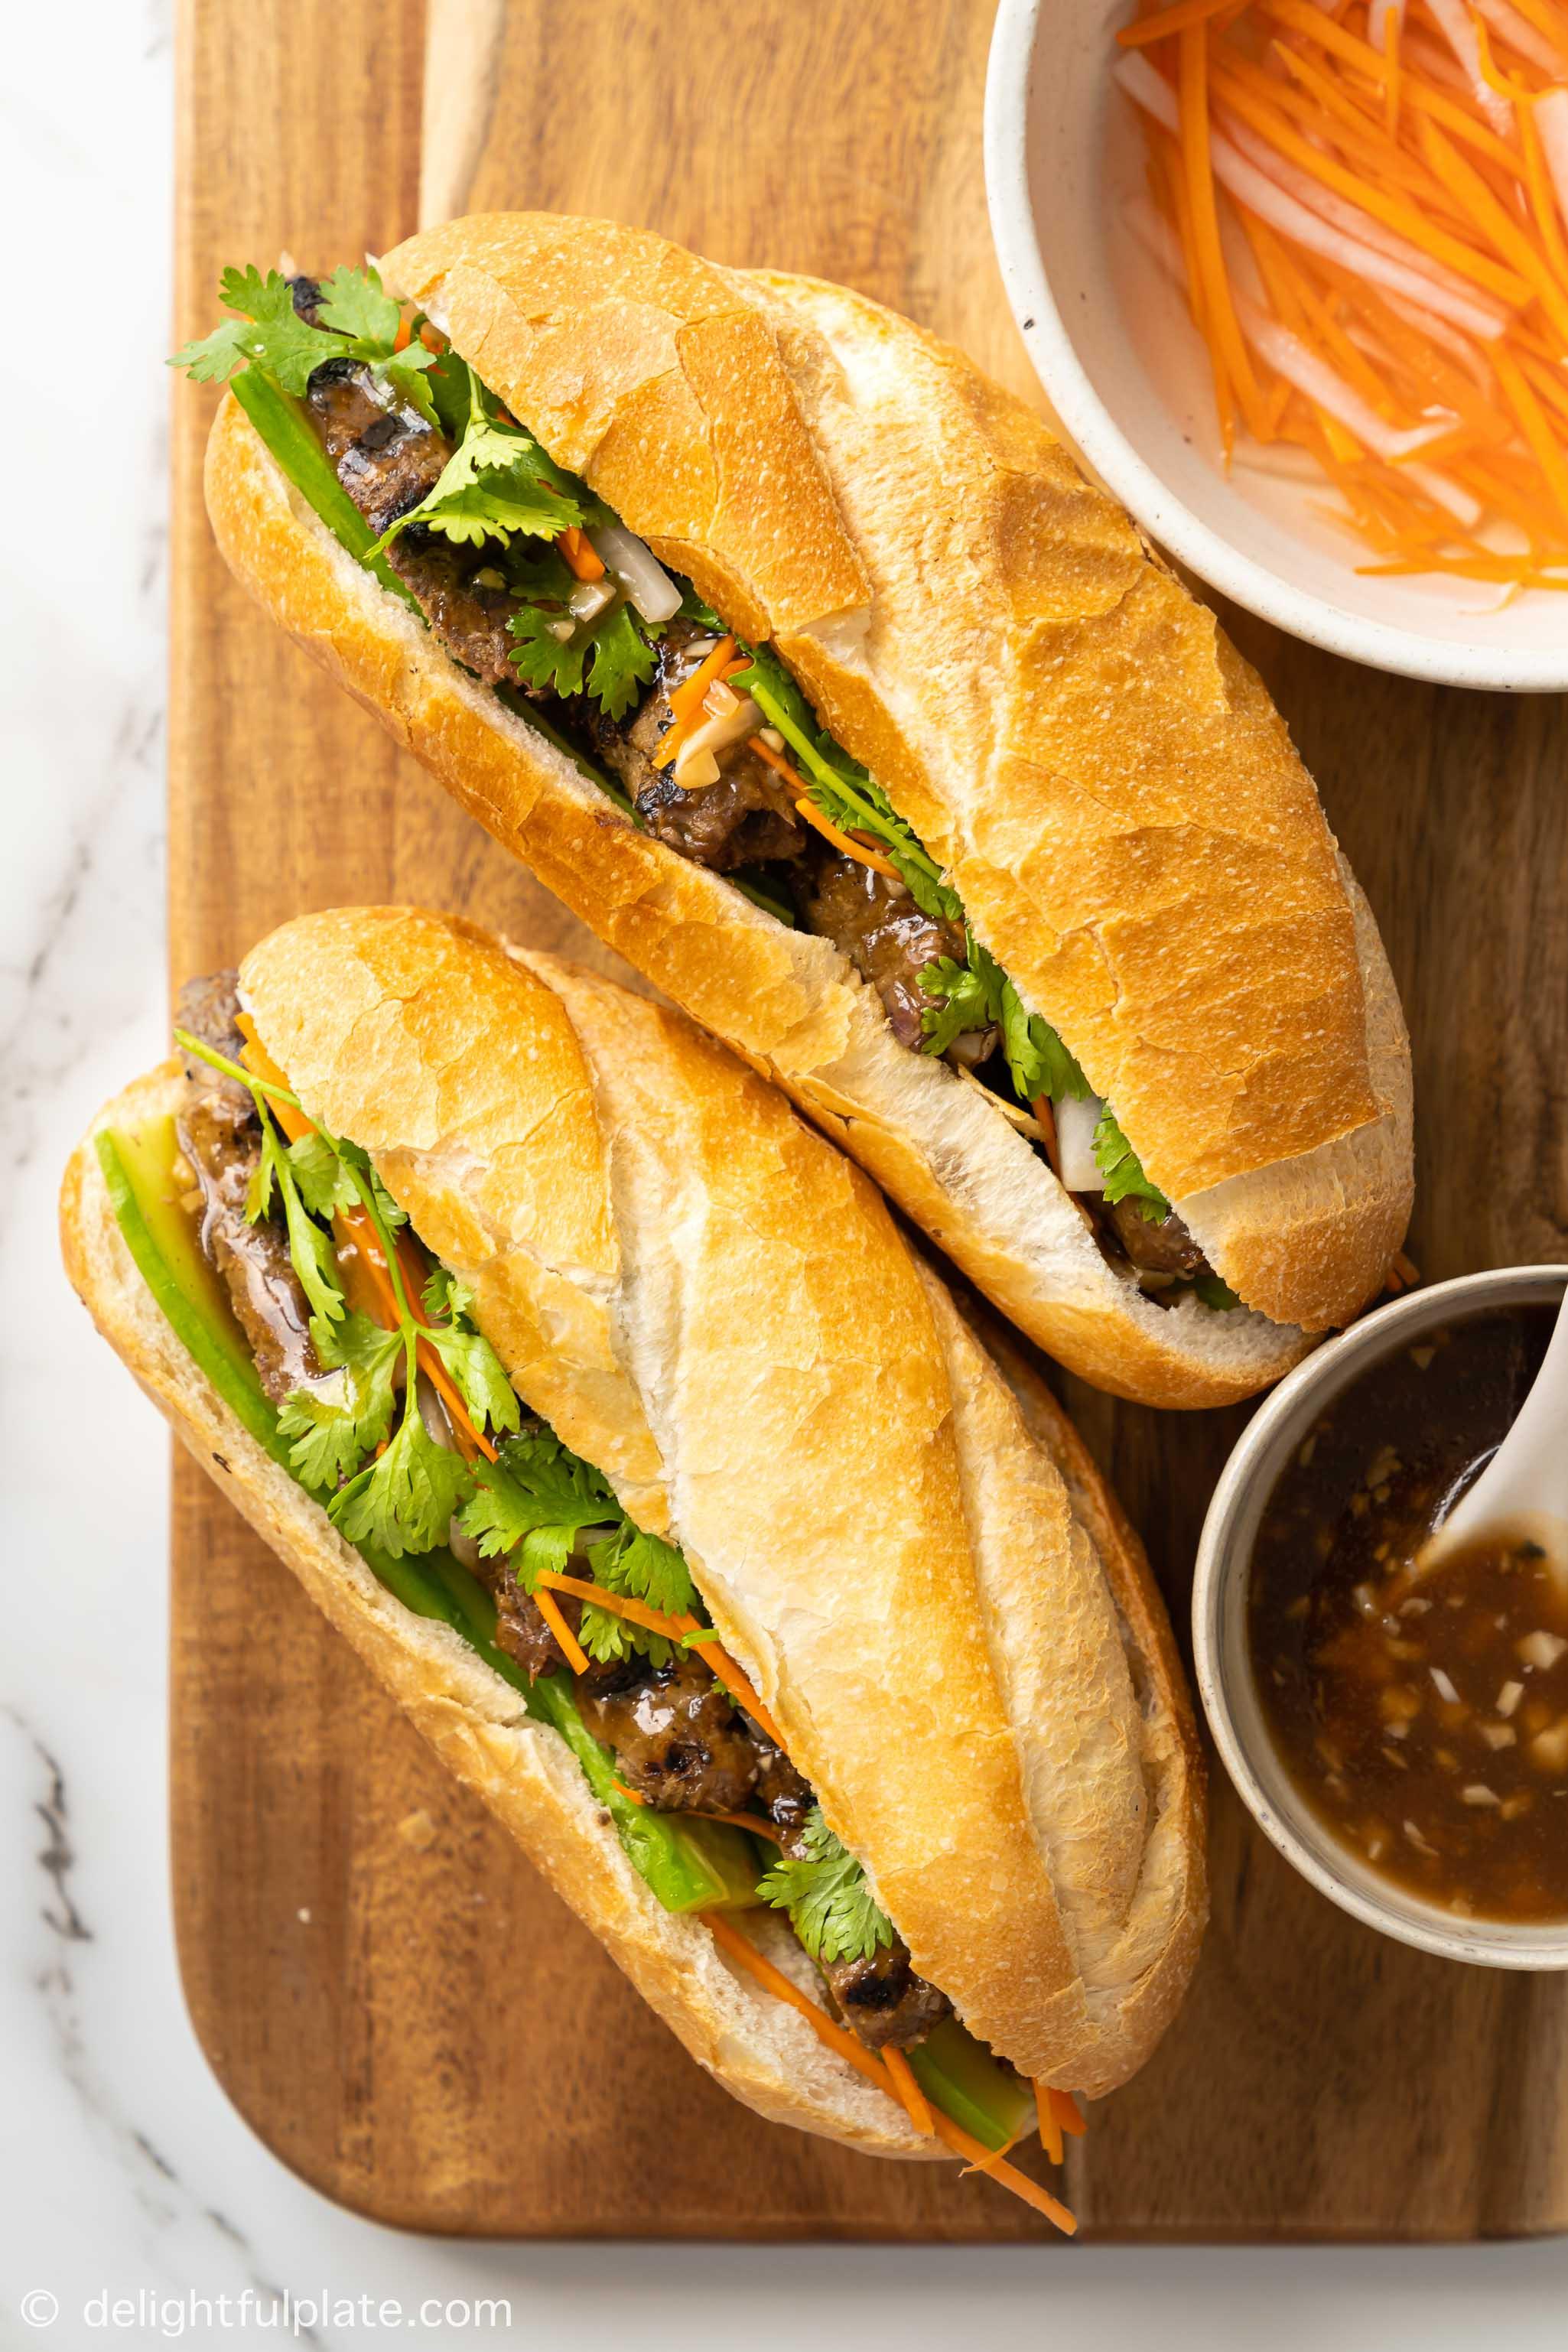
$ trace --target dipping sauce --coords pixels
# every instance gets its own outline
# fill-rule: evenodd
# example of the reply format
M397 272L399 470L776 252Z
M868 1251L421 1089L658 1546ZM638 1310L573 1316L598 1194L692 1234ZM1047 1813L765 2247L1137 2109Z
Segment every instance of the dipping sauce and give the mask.
M1384 1876L1460 1916L1525 1922L1568 1918L1568 1598L1538 1546L1507 1539L1473 1548L1423 1578L1412 1567L1420 1545L1505 1435L1537 1373L1555 1320L1554 1307L1531 1307L1458 1318L1371 1366L1330 1402L1275 1486L1253 1548L1248 1635L1255 1684L1274 1746L1304 1799L1336 1837Z

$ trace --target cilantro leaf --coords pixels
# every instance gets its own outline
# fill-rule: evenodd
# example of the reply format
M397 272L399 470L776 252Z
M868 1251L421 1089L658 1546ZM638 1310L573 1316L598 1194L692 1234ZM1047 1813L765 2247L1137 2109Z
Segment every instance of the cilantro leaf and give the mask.
M570 614L559 607L526 603L511 617L508 625L517 646L510 657L528 684L567 697L588 691L612 719L622 716L637 698L638 687L652 677L658 656L628 605L613 605L598 622L570 626ZM563 638L556 633L564 626L571 632Z
M1211 1271L1194 1277L1192 1287L1201 1303L1211 1310L1222 1312L1237 1309L1242 1303L1237 1294L1227 1286L1219 1276Z
M1105 1179L1104 1198L1109 1206L1125 1199L1133 1199L1146 1223L1163 1223L1171 1213L1170 1202L1146 1177L1141 1160L1125 1137L1109 1107L1103 1108L1095 1129L1092 1144L1096 1163Z
M640 1654L647 1654L654 1665L665 1664L673 1652L670 1643L589 1601L584 1604L577 1631L578 1643L592 1661L604 1664L618 1664Z
M510 1438L500 1446L498 1462L476 1465L476 1489L461 1516L461 1525L485 1557L496 1557L524 1546L531 1534L540 1529L564 1530L573 1541L584 1527L618 1524L624 1514L600 1474L569 1452L551 1432L537 1428ZM540 1547L534 1547L534 1570L552 1564ZM570 1556L571 1541L561 1559Z
M608 719L618 719L637 700L638 688L652 679L658 657L627 604L614 605L591 632L592 664L588 678L588 690L600 704Z
M570 617L564 611L530 603L512 614L508 625L516 646L510 657L526 684L567 698L582 692L588 646L587 632L574 627L564 637L555 632L566 626Z
M384 293L378 271L368 262L363 270L342 266L321 281L318 317L323 326L390 352L402 321L398 304Z
M589 1548L588 1554L595 1581L607 1590L670 1615L698 1613L700 1601L681 1551L663 1539L644 1531L626 1519L613 1538Z
M458 1391L476 1427L515 1432L520 1425L520 1404L491 1343L481 1334L456 1322L425 1328L425 1336L436 1350Z
M331 1517L350 1542L373 1542L394 1558L426 1551L445 1541L451 1520L471 1491L471 1475L459 1455L437 1443L427 1433L412 1391L405 1388L404 1410L398 1430L384 1452L333 1496L327 1506Z
M999 974L988 957L989 971L975 964L973 941L971 934L971 961L963 965L950 957L941 957L919 971L919 985L928 994L942 1001L922 1012L923 1052L931 1055L944 1054L960 1035L985 1028L1000 1018Z
M552 540L568 526L581 526L585 518L584 506L531 435L521 427L503 425L476 407L464 436L426 498L391 525L371 553L380 556L402 530L417 522L458 543L477 545L492 537L508 546L513 533Z
M862 1868L829 1829L818 1806L813 1810L800 1833L805 1855L782 1857L759 1883L758 1893L766 1904L787 1911L795 1935L810 1956L820 1963L871 1958L879 1948L892 1945L892 1925L875 1901Z
M422 1300L426 1315L429 1321L452 1320L468 1314L472 1307L474 1296L471 1288L443 1266L437 1265L433 1266L425 1285Z
M270 1117L263 1115L261 1152L247 1195L247 1220L253 1223L270 1213L275 1192L281 1201L291 1262L316 1318L329 1326L340 1320L346 1311L330 1236L313 1219L302 1196L292 1158L280 1142Z
M404 1343L398 1330L384 1330L359 1313L350 1313L331 1339L335 1369L330 1380L290 1392L279 1412L280 1433L299 1441L290 1447L290 1459L304 1485L330 1493L389 1432L395 1406L395 1371Z
M260 365L287 393L301 396L314 370L331 357L350 355L350 339L309 325L295 310L290 283L274 269L264 279L253 265L242 270L230 267L224 271L220 287L221 300L242 317L225 321L207 338L183 347L168 363L185 370L196 382L226 382L247 360Z
M313 1129L289 1145L288 1153L302 1199L313 1215L326 1219L341 1209L359 1207L359 1196L342 1156L320 1131Z
M1001 981L999 1004L1003 1035L1003 1050L1020 1098L1031 1104L1043 1094L1054 1102L1064 1099L1086 1099L1091 1091L1084 1073L1054 1028L1040 1015L1028 1015L1010 981Z

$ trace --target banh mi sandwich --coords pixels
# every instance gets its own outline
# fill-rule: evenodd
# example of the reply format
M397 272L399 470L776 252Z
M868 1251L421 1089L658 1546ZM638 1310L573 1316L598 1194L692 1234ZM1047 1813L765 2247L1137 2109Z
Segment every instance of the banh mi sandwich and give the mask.
M1070 2094L1109 2092L1146 2057L1181 2000L1205 1916L1201 1762L1169 1627L1137 1544L1044 1386L1011 1358L1005 1377L868 1181L762 1080L679 1014L451 919L393 908L315 914L287 923L232 972L185 990L173 1058L110 1102L70 1161L61 1201L66 1264L94 1318L191 1449L383 1680L455 1772L483 1797L699 2062L760 2113L889 2157L965 2155L1066 2227L1071 2217L1001 2154L1037 2127L1054 2152L1080 2118Z
M462 219L325 278L229 270L222 294L236 315L177 358L198 380L233 379L207 451L206 500L226 558L260 603L559 896L663 992L781 1082L1032 1338L1091 1381L1148 1402L1204 1406L1256 1391L1383 1286L1406 1225L1412 1182L1408 1041L1375 927L1258 678L1032 413L918 329L840 288L715 268L654 236L605 223L523 215Z

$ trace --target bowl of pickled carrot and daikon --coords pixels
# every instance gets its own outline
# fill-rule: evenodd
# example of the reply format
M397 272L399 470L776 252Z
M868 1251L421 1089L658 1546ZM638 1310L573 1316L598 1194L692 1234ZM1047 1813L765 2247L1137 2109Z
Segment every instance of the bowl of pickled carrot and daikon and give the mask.
M1511 691L1568 688L1568 0L1001 0L986 91L986 175L993 226L1008 296L1049 403L1082 457L1160 545L1224 594L1300 636L1388 671Z

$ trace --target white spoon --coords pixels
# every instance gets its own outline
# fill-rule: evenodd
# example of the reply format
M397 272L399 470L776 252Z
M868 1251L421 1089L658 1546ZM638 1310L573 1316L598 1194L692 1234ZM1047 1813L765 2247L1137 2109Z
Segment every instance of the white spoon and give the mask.
M1417 1573L1425 1573L1463 1548L1490 1538L1540 1544L1560 1577L1568 1582L1568 1296L1565 1292L1549 1347L1533 1384L1518 1416L1486 1467L1423 1546L1416 1561Z

